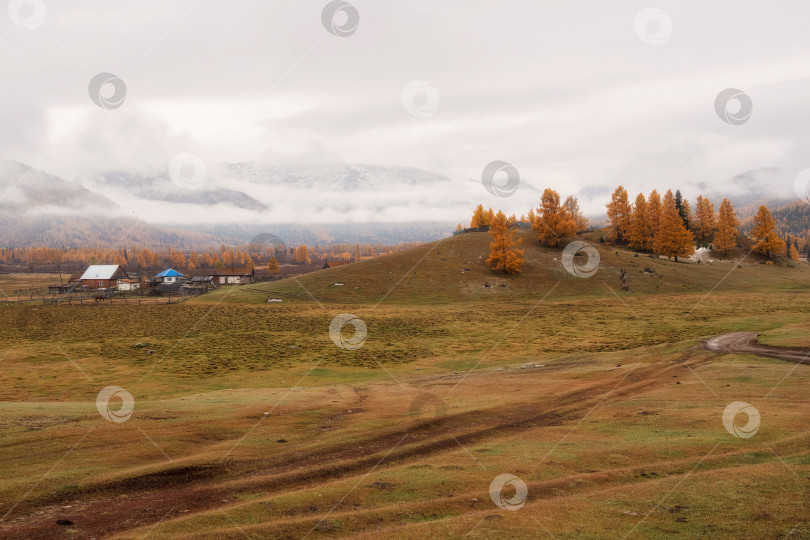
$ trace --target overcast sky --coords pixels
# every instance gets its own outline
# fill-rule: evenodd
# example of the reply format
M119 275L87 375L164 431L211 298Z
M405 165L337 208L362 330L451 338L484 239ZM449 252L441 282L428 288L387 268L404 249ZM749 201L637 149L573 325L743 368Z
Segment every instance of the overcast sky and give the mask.
M809 167L810 5L805 2L716 1L609 2L483 1L354 1L333 19L338 36L329 32L323 21L324 0L71 2L12 0L8 16L0 17L0 155L75 181L108 169L165 173L173 156L186 152L200 157L214 177L219 163L249 161L280 165L360 163L419 167L464 183L470 205L479 201L519 213L537 204L538 190L551 186L564 195L577 193L587 212L601 212L609 192L620 182L632 192L679 186L691 199L701 191L734 194L757 186L773 196L793 195L795 174ZM480 182L483 168L494 159L509 162L519 171L521 185L510 198L489 195ZM105 110L91 100L87 88L96 73L113 73L127 84L122 106ZM715 98L726 88L737 88L749 96L754 108L749 118L736 125L722 120L715 109ZM458 220L439 211L413 218ZM352 33L352 5L360 19ZM410 101L407 89L418 88Z

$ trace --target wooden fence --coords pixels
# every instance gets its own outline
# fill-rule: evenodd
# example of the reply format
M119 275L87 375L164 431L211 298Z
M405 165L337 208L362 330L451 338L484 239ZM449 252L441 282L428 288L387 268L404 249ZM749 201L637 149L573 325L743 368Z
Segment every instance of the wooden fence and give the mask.
M146 305L169 304L174 304L181 303L190 296L168 296L162 297L158 296L150 297L143 297L139 296L135 297L106 298L97 300L93 297L65 298L43 298L42 302L46 305L68 304L69 305Z
M56 295L52 294L38 295L28 294L30 295L0 297L0 303L42 303L45 305L56 305L60 304L77 305L109 305L113 304L118 305L144 305L167 304L174 304L182 302L191 296L190 295L164 296L116 296L100 299L96 299L96 295L90 295L86 294L78 295Z

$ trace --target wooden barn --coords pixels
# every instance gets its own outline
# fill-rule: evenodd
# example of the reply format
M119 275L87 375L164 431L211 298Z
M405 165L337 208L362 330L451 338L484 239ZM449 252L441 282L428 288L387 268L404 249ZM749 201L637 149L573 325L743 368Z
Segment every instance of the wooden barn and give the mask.
M91 289L110 288L118 288L118 284L129 277L120 265L90 265L80 278L80 281L83 288Z
M216 269L213 275L213 282L220 285L229 284L239 285L244 284L250 284L254 282L255 273L253 269L249 269L246 267L242 267L236 268L232 267L230 268L220 268Z
M255 271L246 267L224 267L220 268L195 270L191 272L192 276L191 283L194 285L202 285L204 282L207 286L214 287L221 285L237 285L254 283L255 279Z

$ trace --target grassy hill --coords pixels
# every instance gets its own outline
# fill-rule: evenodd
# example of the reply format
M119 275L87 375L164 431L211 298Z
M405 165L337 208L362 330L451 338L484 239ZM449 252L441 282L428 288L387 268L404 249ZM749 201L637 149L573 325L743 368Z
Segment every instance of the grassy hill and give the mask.
M539 246L535 235L527 230L515 234L521 241L525 262L520 275L508 276L492 272L486 263L491 238L488 233L470 233L450 237L395 254L307 274L298 278L218 291L197 300L203 302L263 303L273 296L287 302L320 302L375 305L380 302L404 304L428 304L491 300L499 302L540 298L554 288L554 297L610 296L621 289L620 269L626 270L630 291L624 295L662 294L717 291L747 291L754 287L767 287L772 290L810 290L810 266L765 265L756 255L748 255L741 249L728 260L716 259L709 265L686 261L676 262L635 253L624 248L600 243L598 233L578 238L589 242L599 250L601 263L595 275L586 279L571 275L563 267L561 261L562 248L546 248ZM739 269L736 264L745 257Z

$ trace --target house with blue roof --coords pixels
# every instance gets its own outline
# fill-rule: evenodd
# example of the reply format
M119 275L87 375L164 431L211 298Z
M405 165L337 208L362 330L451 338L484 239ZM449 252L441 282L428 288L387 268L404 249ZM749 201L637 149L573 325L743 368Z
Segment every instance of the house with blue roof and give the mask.
M186 277L174 269L170 268L159 273L155 276L155 280L160 283L177 283L180 279Z

